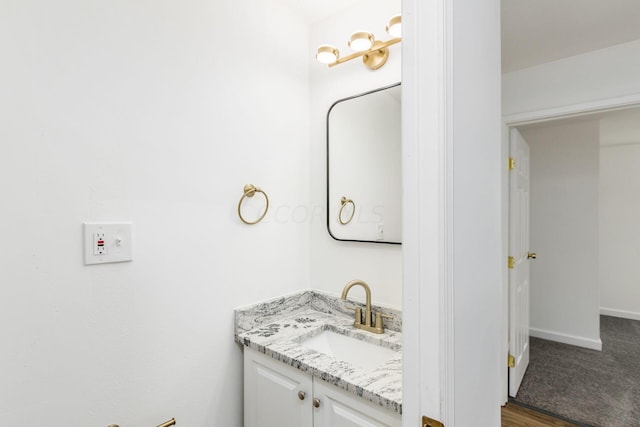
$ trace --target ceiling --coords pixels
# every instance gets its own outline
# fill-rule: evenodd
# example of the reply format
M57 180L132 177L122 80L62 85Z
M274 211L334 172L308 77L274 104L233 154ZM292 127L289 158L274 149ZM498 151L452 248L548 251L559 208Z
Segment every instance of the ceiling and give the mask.
M640 39L640 0L501 0L502 18L502 71L508 72L627 42Z

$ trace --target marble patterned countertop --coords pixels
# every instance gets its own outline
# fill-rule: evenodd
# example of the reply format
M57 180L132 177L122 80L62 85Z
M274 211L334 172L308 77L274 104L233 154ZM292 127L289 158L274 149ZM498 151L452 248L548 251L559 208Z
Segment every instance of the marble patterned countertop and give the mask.
M356 301L343 301L338 297L317 291L304 291L299 293L244 307L235 310L235 341L243 345L249 347L291 366L395 412L402 414L402 350L401 311L373 305L372 311L392 315L392 319L385 320L385 334L376 334L353 328L353 312L345 307L350 306L364 306ZM308 348L301 344L305 339L318 334L324 330L330 330L394 350L395 354L388 360L377 367L365 369Z

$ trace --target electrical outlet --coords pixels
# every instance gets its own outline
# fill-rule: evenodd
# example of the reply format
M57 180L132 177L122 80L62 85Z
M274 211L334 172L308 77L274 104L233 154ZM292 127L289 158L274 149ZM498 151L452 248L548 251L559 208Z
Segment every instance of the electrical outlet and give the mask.
M93 234L93 252L94 256L107 255L108 251L105 241L105 232L98 232Z
M84 265L111 263L130 261L132 260L132 223L96 223L84 222Z
M378 223L377 226L377 231L376 240L379 241L383 241L384 239L384 223Z

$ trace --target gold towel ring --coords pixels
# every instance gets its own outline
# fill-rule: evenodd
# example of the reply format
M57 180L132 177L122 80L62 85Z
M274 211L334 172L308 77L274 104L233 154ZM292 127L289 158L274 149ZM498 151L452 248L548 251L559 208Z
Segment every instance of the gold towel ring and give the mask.
M355 213L355 208L356 210L355 204L352 199L347 199L344 195L341 199L341 207L339 211L338 219L340 223L340 224L345 225L351 222ZM351 214L347 220L345 222L343 219L343 211L348 204L351 204L353 207Z
M242 222L249 225L254 225L261 221L265 216L268 210L269 206L269 200L267 194L262 190L258 188L251 184L244 185L243 194L238 204L238 214ZM241 211L241 207L243 202L246 197L252 197L258 192L264 195L266 202L266 206L264 211L260 217L255 221L251 222L246 220L242 215Z

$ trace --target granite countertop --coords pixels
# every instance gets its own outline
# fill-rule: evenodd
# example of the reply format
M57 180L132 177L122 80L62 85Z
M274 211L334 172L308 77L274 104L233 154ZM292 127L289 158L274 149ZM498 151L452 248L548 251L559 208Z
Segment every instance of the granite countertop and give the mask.
M353 328L353 313L346 306L363 306L351 300L346 302L335 296L316 291L304 291L296 294L241 308L235 310L235 338L237 342L345 390L395 412L402 414L402 350L401 313L397 310L376 306L372 307L374 312L380 311L394 317L385 322L385 334L376 334ZM377 367L365 369L305 347L301 343L306 339L319 333L324 330L329 330L382 346L394 350L395 354L388 360Z

